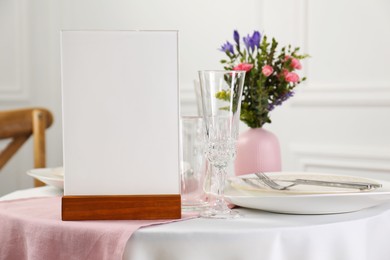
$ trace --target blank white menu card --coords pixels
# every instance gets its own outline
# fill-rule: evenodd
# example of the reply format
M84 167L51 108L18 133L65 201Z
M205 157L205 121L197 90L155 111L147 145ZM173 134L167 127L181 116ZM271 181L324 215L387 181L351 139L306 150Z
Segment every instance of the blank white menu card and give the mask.
M178 124L179 110L178 85L178 35L176 31L62 31L61 36L62 86L63 98L63 123L64 167L65 172L64 195L70 195L179 194L179 164L178 145L179 128Z

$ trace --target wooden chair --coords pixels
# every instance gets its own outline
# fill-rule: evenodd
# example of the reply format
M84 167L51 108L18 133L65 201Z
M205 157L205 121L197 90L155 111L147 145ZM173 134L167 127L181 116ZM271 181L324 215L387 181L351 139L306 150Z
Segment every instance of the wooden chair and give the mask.
M12 139L0 153L0 171L7 162L8 162L23 144L28 140L30 136L33 136L34 156L34 168L44 168L46 164L45 137L45 130L52 125L53 119L51 112L43 108L30 108L26 109L20 109L16 110L0 111L0 140L7 139ZM44 184L38 180L34 180L34 186L43 186Z

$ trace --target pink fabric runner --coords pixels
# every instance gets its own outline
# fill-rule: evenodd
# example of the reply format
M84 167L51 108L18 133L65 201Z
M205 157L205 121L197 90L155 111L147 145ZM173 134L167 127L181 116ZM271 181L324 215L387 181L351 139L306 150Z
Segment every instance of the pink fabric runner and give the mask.
M14 200L0 202L0 260L21 260L25 259L32 260L67 260L78 259L76 260L122 259L126 244L132 233L141 227L157 224L173 222L178 220L140 220L118 221L61 221L61 197L46 197L44 198L35 198ZM181 220L189 218L191 216L184 216Z

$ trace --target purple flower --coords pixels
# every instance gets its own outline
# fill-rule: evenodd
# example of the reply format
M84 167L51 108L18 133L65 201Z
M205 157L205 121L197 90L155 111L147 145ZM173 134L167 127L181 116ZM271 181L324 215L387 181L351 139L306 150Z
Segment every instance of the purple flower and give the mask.
M240 38L239 34L237 30L234 30L234 35L233 33L234 40L239 47L240 44Z
M278 106L280 105L285 101L294 95L294 92L292 91L290 91L286 93L279 98L274 101L270 104L269 103L268 110L271 111L276 107L274 106Z
M250 50L251 47L253 49L252 39L251 39L250 35L247 35L247 37L243 37L243 41L248 51L249 50Z
M259 47L260 45L261 36L259 32L258 31L254 31L253 35L251 37L249 34L245 37L243 37L243 40L246 47L248 51L251 50L253 51L256 48L254 47Z
M234 54L233 45L229 42L228 41L222 45L220 49L220 51L227 52L227 51L233 54Z
M254 42L255 46L260 47L261 33L260 35L259 31L254 31L253 35L252 36L252 41Z

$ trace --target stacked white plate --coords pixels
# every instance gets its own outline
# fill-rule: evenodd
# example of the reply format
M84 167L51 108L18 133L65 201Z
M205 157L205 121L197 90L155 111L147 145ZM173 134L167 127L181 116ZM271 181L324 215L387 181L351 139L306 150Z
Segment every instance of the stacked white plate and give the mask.
M62 167L58 167L56 168L42 168L32 169L27 172L27 174L39 180L48 185L56 187L60 189L63 189L64 185L64 172Z

